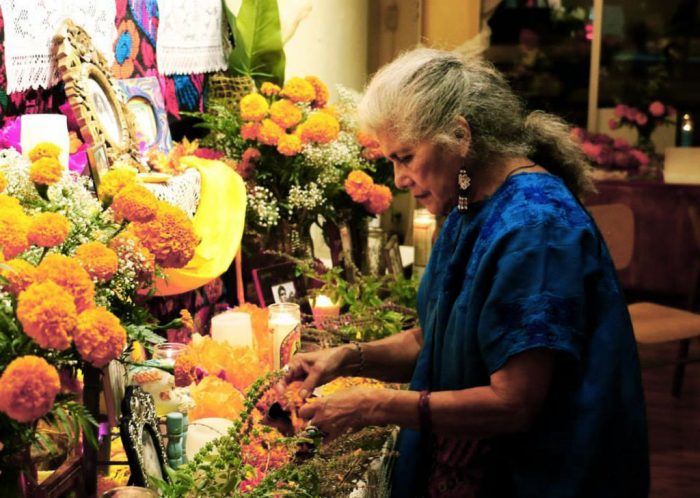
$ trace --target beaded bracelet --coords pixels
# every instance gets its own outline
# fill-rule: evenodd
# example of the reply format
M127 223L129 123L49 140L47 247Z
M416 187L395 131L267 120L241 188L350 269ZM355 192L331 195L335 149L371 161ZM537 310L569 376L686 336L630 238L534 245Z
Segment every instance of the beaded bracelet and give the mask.
M428 435L432 432L432 425L430 403L430 391L424 390L420 392L418 404L419 425L421 433Z
M358 376L363 370L365 365L365 361L364 354L361 344L357 341L353 341L350 343L354 344L360 357L360 360L359 365L357 369L354 373L353 376Z

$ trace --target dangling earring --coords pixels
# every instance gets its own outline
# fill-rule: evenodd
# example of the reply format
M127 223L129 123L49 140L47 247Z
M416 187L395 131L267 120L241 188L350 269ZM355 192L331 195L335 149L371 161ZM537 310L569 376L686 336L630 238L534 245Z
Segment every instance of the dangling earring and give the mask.
M470 179L464 167L459 170L458 179L458 185L459 189L458 198L458 204L457 208L459 213L466 213L468 209L468 201L467 190L470 185Z

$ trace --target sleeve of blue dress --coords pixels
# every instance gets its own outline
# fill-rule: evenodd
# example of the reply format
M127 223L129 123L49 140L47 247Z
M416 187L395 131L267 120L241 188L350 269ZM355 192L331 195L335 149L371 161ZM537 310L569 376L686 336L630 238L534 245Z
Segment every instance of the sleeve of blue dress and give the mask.
M569 226L540 220L537 224L523 226L503 235L486 253L480 267L480 277L483 302L477 331L480 350L489 375L501 368L511 356L535 348L546 348L566 353L578 361L581 357L584 341L586 313L586 276L594 272L597 258L591 256L600 249L589 225Z

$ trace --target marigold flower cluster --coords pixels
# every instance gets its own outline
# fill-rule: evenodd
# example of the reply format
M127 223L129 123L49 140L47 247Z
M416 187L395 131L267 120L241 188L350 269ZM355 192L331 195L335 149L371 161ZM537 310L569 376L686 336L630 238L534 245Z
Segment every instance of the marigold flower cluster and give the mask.
M21 423L31 422L47 414L51 409L60 388L60 380L57 370L44 359L33 355L27 355L12 360L0 377L0 411L4 412L11 418Z
M110 248L115 251L119 259L129 265L135 267L135 277L138 283L142 286L151 282L155 274L156 264L155 256L146 248L136 236L128 232L123 232L113 239L110 243Z
M43 212L31 218L28 235L28 241L32 244L45 248L49 248L57 246L63 243L67 238L71 228L70 223L66 217L59 213L47 212Z
M29 151L28 155L30 162L35 162L42 158L52 158L57 159L61 152L61 148L53 143L45 142L41 142Z
M390 189L383 185L375 184L371 177L362 171L356 170L350 173L345 181L344 185L346 193L356 202L363 204L366 210L375 215L380 214L387 210L391 204L392 198L392 194Z
M111 207L116 221L119 222L123 220L144 222L148 221L154 217L156 213L158 200L152 192L142 185L135 183L131 183L120 190L114 195Z
M74 337L75 346L82 358L89 362L95 367L100 368L121 355L126 345L126 332L119 319L105 308L98 307L84 311L79 315Z
M79 313L94 306L95 288L90 276L83 268L78 260L74 258L60 254L51 253L46 255L39 265L37 273L37 282L41 282L52 281L64 289L73 297L76 308Z
M210 417L220 417L235 420L243 409L244 398L240 391L235 388L232 384L221 379L215 375L209 375L196 385L190 389L191 396L196 406L188 412L188 417L190 421Z
M30 263L21 259L13 259L4 263L10 269L4 269L0 271L0 275L8 281L5 287L12 295L17 296L36 280L37 268Z
M30 219L24 212L17 199L8 196L4 194L0 194L0 248L5 259L11 259L17 256L29 248L29 243L28 238L30 223Z
M63 175L64 169L58 159L53 157L41 157L32 163L30 170L30 179L36 184L47 186L52 185L59 181Z
M76 250L75 257L92 278L103 282L111 279L118 269L119 261L118 257L115 251L109 248L100 242L95 241L82 244Z
M109 170L100 180L99 194L101 199L109 204L115 195L125 187L136 182L137 174L135 170L127 167L116 167Z
M77 323L77 314L74 299L67 291L57 284L51 281L32 283L24 291L19 294L16 313L26 335L30 337L41 347L45 349L49 348L63 351L70 347L72 335Z

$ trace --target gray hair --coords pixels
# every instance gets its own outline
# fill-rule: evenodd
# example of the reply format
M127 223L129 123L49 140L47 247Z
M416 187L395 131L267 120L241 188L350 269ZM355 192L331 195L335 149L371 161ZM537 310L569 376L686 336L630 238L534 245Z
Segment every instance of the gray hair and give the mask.
M514 93L503 76L490 63L478 58L464 58L456 53L427 48L418 48L403 54L377 72L368 85L358 109L361 126L368 131L388 133L402 142L413 143L428 140L449 147L456 147L458 143L456 136L458 116L466 119L471 131L471 141L468 159L472 167L486 167L495 159L507 157L526 156L563 179L568 188L577 195L593 190L589 164L576 141L571 137L569 125L556 116L539 111L526 115L523 103Z

